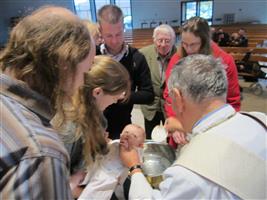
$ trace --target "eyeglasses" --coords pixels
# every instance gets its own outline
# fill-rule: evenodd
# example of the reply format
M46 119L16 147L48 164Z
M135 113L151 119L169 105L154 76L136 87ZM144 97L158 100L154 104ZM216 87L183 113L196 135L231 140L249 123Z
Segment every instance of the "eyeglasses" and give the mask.
M171 41L170 39L156 39L157 43L162 44L164 43L168 45L169 43L170 45Z
M181 42L183 47L186 48L187 48L193 49L197 47L202 43L198 42L192 43L190 44L183 42Z

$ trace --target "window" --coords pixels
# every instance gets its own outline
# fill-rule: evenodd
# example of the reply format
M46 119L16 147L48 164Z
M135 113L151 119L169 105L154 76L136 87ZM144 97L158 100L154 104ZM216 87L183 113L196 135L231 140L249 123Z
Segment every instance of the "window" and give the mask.
M97 15L98 10L103 6L109 4L110 4L110 0L95 0L96 13Z
M89 0L74 0L75 7L76 13L79 17L83 19L87 19L92 20L92 13L90 4Z
M181 15L181 24L182 24L191 17L198 16L205 18L208 22L210 26L212 24L213 6L213 1L205 0L201 1L191 1L181 2L181 6L182 10Z
M131 29L133 28L132 25L132 21L131 8L131 4L130 0L115 0L115 4L121 8L123 12L124 16L124 27L127 31L127 29Z
M196 6L197 5L196 2L187 2L185 5L184 10L186 11L184 12L185 16L184 19L187 20L191 18L192 17L196 16L197 14L196 9L197 11Z
M81 18L84 19L88 19L93 21L97 21L97 13L100 8L104 5L109 4L114 4L118 6L122 9L124 16L124 25L125 29L132 29L132 23L131 4L131 0L74 0L75 7L77 15Z
M208 20L208 22L212 22L212 15L213 7L212 9L213 5L213 2L211 1L202 1L200 2L199 3L199 16L204 18Z

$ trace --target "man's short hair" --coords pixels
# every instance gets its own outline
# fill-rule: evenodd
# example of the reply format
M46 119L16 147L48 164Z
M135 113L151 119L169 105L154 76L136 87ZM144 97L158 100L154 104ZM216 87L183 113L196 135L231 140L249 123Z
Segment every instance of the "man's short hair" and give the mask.
M180 90L182 94L190 99L195 103L199 103L212 98L222 98L226 99L227 89L227 79L225 69L220 59L217 59L210 55L196 54L195 55L191 55L184 58L178 62L173 69L170 77L168 82L169 92L171 93L174 88L176 88Z
M153 33L153 37L154 41L157 39L157 35L160 33L167 33L171 36L172 44L172 46L175 42L176 38L175 32L171 26L167 24L162 24L158 26L154 29Z
M120 22L124 23L123 22L123 13L121 9L118 6L114 5L105 5L99 9L98 14L98 19L100 26L102 22L106 22L110 24L116 24Z

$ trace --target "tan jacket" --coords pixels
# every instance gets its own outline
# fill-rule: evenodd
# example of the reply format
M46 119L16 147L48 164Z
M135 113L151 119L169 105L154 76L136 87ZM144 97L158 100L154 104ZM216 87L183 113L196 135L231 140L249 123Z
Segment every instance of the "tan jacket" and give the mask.
M158 57L158 53L156 52L155 45L153 44L148 46L147 46L140 49L140 52L143 53L150 69L152 83L154 91L155 97L153 103L152 103L148 105L142 105L141 108L142 112L144 116L147 120L152 120L155 115L157 111L163 112L165 116L164 107L164 100L162 95L165 85L165 77L163 80L160 75L161 74L159 64ZM176 51L175 45L172 49L168 60L169 60Z

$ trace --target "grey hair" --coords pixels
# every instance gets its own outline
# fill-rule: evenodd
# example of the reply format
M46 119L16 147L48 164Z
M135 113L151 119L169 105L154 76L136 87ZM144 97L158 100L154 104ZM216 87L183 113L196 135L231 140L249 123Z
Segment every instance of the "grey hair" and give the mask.
M183 95L189 98L196 103L200 103L206 100L213 98L222 98L226 99L228 84L226 75L225 68L220 59L216 59L212 56L196 54L195 55L191 55L184 58L179 63L175 65L171 73L168 83L169 93L175 88L179 89Z
M153 33L153 37L154 41L157 39L157 35L160 33L166 33L170 35L171 36L171 40L172 44L172 46L175 42L176 37L174 29L169 25L167 24L162 24L158 26L154 29Z
M121 9L117 6L116 5L112 5L108 4L110 5L105 5L99 9L98 14L98 20L100 25L103 23L101 22L106 22L110 24L116 24L120 22L124 23L123 22L123 13Z

